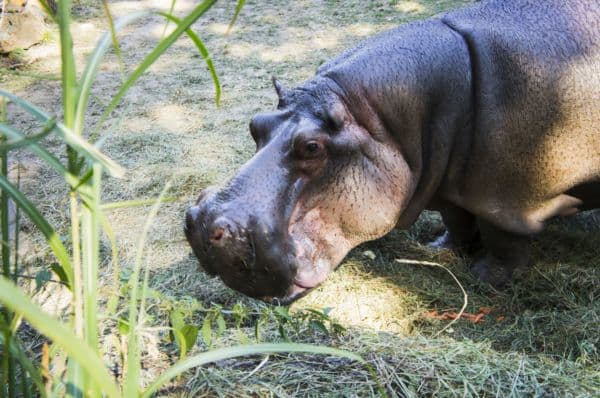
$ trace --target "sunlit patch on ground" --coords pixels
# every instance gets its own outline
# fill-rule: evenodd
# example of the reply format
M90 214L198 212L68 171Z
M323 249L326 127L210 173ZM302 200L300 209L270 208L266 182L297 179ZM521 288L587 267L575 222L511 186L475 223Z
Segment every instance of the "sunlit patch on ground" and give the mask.
M422 4L416 1L401 1L394 7L398 10L404 13L421 13L425 11L426 11L426 7Z

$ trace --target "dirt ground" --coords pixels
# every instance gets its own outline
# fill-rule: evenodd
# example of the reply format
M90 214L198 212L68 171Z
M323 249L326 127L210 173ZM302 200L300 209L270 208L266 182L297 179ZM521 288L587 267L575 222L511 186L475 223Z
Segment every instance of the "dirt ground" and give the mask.
M189 321L200 325L209 312L220 307L226 315L236 304L252 315L237 327L230 326L212 343L215 347L254 341L258 323L262 341L279 341L281 320L268 306L243 297L200 272L182 233L183 213L203 188L228 179L255 151L247 126L252 114L275 108L276 97L270 81L273 74L291 86L311 77L320 64L362 38L391 27L466 4L473 1L443 0L393 1L267 0L247 2L231 34L224 34L237 2L221 1L193 27L208 48L222 83L223 94L219 108L214 103L214 89L204 61L188 38L181 39L143 77L101 129L102 150L128 170L124 179L104 179L105 202L157 197L167 180L173 184L168 195L179 199L162 207L147 244L146 266L150 267L153 296L146 330L142 333L145 345L145 381L150 379L175 360L175 347L165 342L170 310L182 310ZM434 251L425 246L442 228L439 216L427 212L410 231L399 231L355 249L324 285L293 305L290 312L300 313L307 308L331 308L330 319L348 329L344 335L326 335L302 322L287 335L293 341L327 344L358 352L370 361L390 396L594 396L600 389L599 333L600 317L600 239L593 214L562 225L554 225L534 243L535 267L516 285L503 292L479 284L468 274L468 260L447 251ZM189 372L159 396L369 396L375 394L375 384L364 369L347 361L300 356L272 356L252 375L262 358L228 361ZM48 40L13 58L0 60L0 86L27 99L51 113L60 114L59 58L56 37L49 33ZM12 160L20 164L24 188L55 225L65 225L68 209L62 180L25 153ZM139 231L147 216L148 207L114 210L108 215L119 240L122 279L126 279L128 266L132 264ZM165 21L152 15L120 34L125 63L131 70L163 35ZM79 69L107 24L96 2L76 2L74 32ZM109 54L95 83L87 123L90 131L122 80L116 56ZM437 319L461 307L464 295L445 269L396 262L405 258L440 262L455 273L469 296L467 311L480 319L462 319L437 336L449 319ZM118 17L139 10L168 10L170 0L109 1L112 12ZM35 270L45 259L43 244L33 242L28 261ZM112 278L108 246L101 283L108 286ZM11 107L8 116L25 128L32 122ZM179 0L174 13L182 16L196 2ZM203 352L208 346L199 339L192 352ZM108 319L104 321L107 336L115 323ZM109 337L105 349L112 350Z

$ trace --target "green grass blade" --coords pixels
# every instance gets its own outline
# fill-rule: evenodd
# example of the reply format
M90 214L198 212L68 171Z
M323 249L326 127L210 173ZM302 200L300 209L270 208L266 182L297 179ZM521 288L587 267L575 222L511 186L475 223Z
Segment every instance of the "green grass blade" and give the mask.
M171 0L171 3L169 8L168 15L173 15L174 10L176 2L176 0ZM169 23L169 21L168 20L165 24L163 32L161 36L162 36L163 38L166 33Z
M99 253L100 241L100 208L99 210L101 191L100 192L102 170L100 164L94 164L92 176L90 180L91 193L89 202L85 202L81 209L81 237L83 282L82 286L83 293L82 297L84 306L84 333L85 341L90 348L98 355L98 300L97 296L98 290L98 269L100 265ZM92 377L92 386L89 397L91 398L100 396L100 391L99 386L95 384Z
M8 194L2 189L0 203L0 226L2 243L1 247L2 263L2 270L5 277L10 278L10 267L9 222L9 211ZM0 172L3 178L8 178L8 152L6 147L0 148ZM0 123L6 123L6 102L3 97L0 106ZM6 137L2 137L2 141L4 141ZM7 313L7 321L9 317Z
M239 14L245 3L245 0L238 0L234 14L234 15L231 21L226 32L228 34L229 34L239 15Z
M10 397L13 384L11 378L13 357L11 354L12 334L8 326L12 315L8 309L4 308L0 308L0 333L3 337L4 344L2 350L7 353L0 358L0 397L5 398L5 385L7 388L7 392ZM11 278L10 267L9 223L8 210L8 194L2 189L0 203L0 227L1 231L0 238L2 261L2 274L7 278ZM0 153L1 159L0 172L3 178L7 178L7 153L5 149ZM0 106L0 122L6 123L6 101L3 97ZM7 138L2 137L2 142Z
M13 263L14 271L13 280L16 284L18 278L17 276L20 272L20 266L19 268L20 260L19 250L20 238L20 210L18 206L15 206L15 210L13 230L14 238ZM19 163L17 166L17 172L16 185L17 189L21 190L21 167Z
M142 199L125 201L105 203L101 205L101 210L112 210L126 208L139 207L143 206L154 205L159 199L161 203L170 203L182 200L177 197L163 197L165 198L146 199Z
M37 119L43 123L46 123L53 118L36 106L29 102L15 95L4 90L0 89L0 96L6 97L12 102L19 106Z
M141 398L148 398L166 383L175 377L188 370L198 366L217 361L243 356L274 353L299 353L318 354L335 356L347 358L365 365L368 363L357 354L329 347L309 345L310 344L283 343L279 344L271 343L261 344L236 346L212 350L189 358L176 364L164 372L141 394Z
M126 71L118 39L117 34L117 30L115 27L114 20L108 4L107 0L102 0L103 9L108 22L111 35L112 44L119 63L119 68L123 76Z
M49 5L47 1L48 0L39 0L39 2L42 7L46 13L47 16L51 18L54 22L57 22L56 17L52 9Z
M128 77L113 98L101 116L93 134L94 137L108 116L116 107L129 89L139 78L182 34L216 2L216 0L206 0L197 6L187 15L173 32L159 42L157 46L151 51L138 66Z
M10 345L9 348L12 355L20 364L22 368L29 374L39 393L42 398L47 396L42 379L42 377L28 357L23 351L19 340L17 340L16 336L13 336L13 341ZM4 335L0 332L0 345L4 345ZM21 377L25 378L24 376Z
M215 101L218 107L220 102L221 92L221 87L219 79L211 58L210 57L207 49L202 41L194 31L188 28L184 31L190 38L196 46L204 59L209 70L212 78L215 89ZM182 20L172 15L160 12L159 14L172 21L179 25L180 25Z
M35 304L16 286L11 282L4 278L0 278L0 301L7 307L14 311L19 313L35 328L40 332L49 338L79 364L95 381L101 387L108 397L113 397L117 398L122 397L114 380L105 367L100 357L83 342L75 336L69 328L44 312Z
M34 224L35 224L45 237L55 256L69 279L69 285L72 286L73 278L73 268L67 251L61 241L59 236L37 209L14 185L10 183L6 177L0 175L0 188L12 198L16 205L20 207L28 216Z
M56 124L56 118L51 119L45 124L40 132L30 136L24 136L21 138L16 139L0 144L0 151L10 151L16 149L36 143L42 139L46 136L52 131ZM0 123L5 123L3 122L0 121Z
M63 110L65 123L68 127L73 128L75 114L77 93L76 70L73 51L73 42L69 27L71 18L70 12L71 6L71 0L59 0L58 7L56 16L59 27L62 71Z
M81 137L76 135L62 123L57 123L53 131L59 136L71 147L77 152L92 161L101 163L114 177L121 177L124 173L124 169L111 159L102 153L94 146ZM35 117L42 123L46 123L53 118L34 105L6 91L0 90L0 95L9 99Z
M79 136L74 134L71 130L59 123L54 131L72 148L78 153L86 157L92 161L100 163L114 177L120 178L124 175L125 171L121 166L98 150L98 149L84 139Z
M144 301L147 278L144 278L144 284L142 290L142 300L140 300L140 316L138 319L138 311L139 281L146 239L161 204L160 200L166 193L170 187L170 180L165 186L149 213L136 245L136 255L134 263L134 268L130 280L134 284L131 288L129 308L129 315L128 350L127 368L124 386L124 395L127 397L138 394L139 388L140 355L137 337L137 329L136 325L140 325L144 309Z
M28 71L16 70L0 67L0 76L6 76L10 75L17 76L31 77L37 79L35 80L39 80L60 81L61 80L60 76L56 75L47 74Z
M119 259L118 248L116 240L116 236L113 230L101 207L100 209L99 213L102 229L110 242L111 250L111 256L113 271L112 292L113 296L108 301L108 313L113 315L118 305L119 297L120 278L119 277Z
M79 181L78 177L70 173L62 163L53 155L41 147L36 142L32 142L27 146L31 151L47 163L47 164L64 177L71 187L75 187L79 185ZM15 141L21 141L28 140L26 136L6 124L0 123L0 133Z
M97 348L98 344L97 315L98 311L97 304L97 289L98 269L100 262L99 256L100 238L100 207L101 166L97 164L93 166L93 173L91 179L91 199L82 209L82 260L84 278L83 289L83 293L85 313L84 317L85 321L85 331L86 341L90 347Z
M116 32L128 25L145 16L151 14L148 12L138 12L119 19L113 26L112 19L109 20L110 30L104 33L98 42L94 50L88 58L86 64L84 71L79 82L77 98L77 107L75 115L75 121L73 130L77 133L81 132L83 128L83 124L91 87L95 78L101 62L109 47L112 42L118 55L121 65L122 63L118 43L116 40Z

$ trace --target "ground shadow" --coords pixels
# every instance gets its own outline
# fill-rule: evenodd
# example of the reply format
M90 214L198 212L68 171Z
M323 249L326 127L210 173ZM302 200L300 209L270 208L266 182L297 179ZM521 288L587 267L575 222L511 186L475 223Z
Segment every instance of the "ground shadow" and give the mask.
M439 218L434 214L425 214L409 231L394 231L381 239L361 245L350 254L373 278L384 278L403 290L417 295L430 311L458 310L462 304L462 295L449 273L440 268L419 265L399 264L395 259L433 260L447 267L457 276L469 296L468 312L477 314L491 310L477 321L461 319L453 325L452 337L477 341L490 341L493 348L502 351L521 351L568 357L574 359L589 354L590 347L598 345L597 325L600 318L600 309L595 301L600 294L597 282L600 278L600 223L596 223L599 212L589 212L584 215L564 222L555 221L542 233L533 239L533 266L505 289L497 290L486 284L481 284L469 272L470 258L460 257L449 251L429 248L426 244L434 238L441 225ZM433 335L447 322L428 317L426 313L414 321L422 334ZM365 259L365 251L372 251L376 260Z

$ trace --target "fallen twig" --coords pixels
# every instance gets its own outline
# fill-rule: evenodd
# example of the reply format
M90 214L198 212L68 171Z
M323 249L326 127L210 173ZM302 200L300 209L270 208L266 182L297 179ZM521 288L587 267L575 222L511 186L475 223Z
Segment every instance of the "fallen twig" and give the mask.
M409 259L395 259L396 262L403 264L412 264L432 266L441 268L448 272L455 281L461 290L463 294L463 304L460 310L452 320L446 326L436 333L435 337L439 336L439 335L445 331L462 317L468 304L468 296L465 290L460 282L456 276L446 267L438 263L426 261L413 260Z

